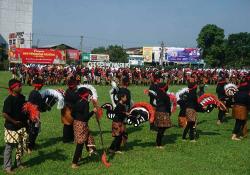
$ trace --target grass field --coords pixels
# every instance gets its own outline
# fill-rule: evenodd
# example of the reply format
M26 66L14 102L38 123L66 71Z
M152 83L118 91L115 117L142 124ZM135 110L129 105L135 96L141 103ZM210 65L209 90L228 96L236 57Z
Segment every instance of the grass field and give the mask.
M101 164L99 157L88 157L84 149L84 157L86 158L82 163L79 169L75 170L71 169L71 163L76 144L63 144L61 140L62 132L62 125L60 119L60 112L55 107L49 112L43 113L41 117L42 123L42 131L39 135L37 140L38 148L30 155L25 155L23 161L27 168L22 170L16 170L17 174L23 174L27 175L32 174L60 174L64 175L73 174L90 174L95 175L104 174L131 174L135 175L144 174L151 175L172 174L181 175L179 174L191 175L195 174L204 175L219 175L234 174L245 175L250 174L250 139L248 138L238 142L230 140L234 124L234 120L229 115L224 125L216 126L217 112L215 109L212 113L198 114L199 123L197 128L200 137L196 143L182 142L181 137L183 130L175 126L167 130L163 139L164 149L160 150L155 148L155 143L156 133L149 130L149 123L145 124L138 128L128 127L129 139L122 155L116 155L109 160L113 164L108 170ZM104 141L105 147L109 147L112 140L111 133L111 121L104 117L101 120L101 125L104 132ZM133 101L149 101L148 97L142 93L145 87L137 86L130 86ZM111 87L103 86L97 86L100 104L110 101L108 92ZM101 148L97 124L93 117L90 121L90 127L95 138L98 151L101 153ZM3 162L4 141L3 138L4 120L1 116L0 121L1 126L0 129L1 136L0 143L0 161ZM6 72L0 72L0 85L6 85L11 75ZM0 89L0 108L2 109L4 99L8 93L6 90ZM32 88L27 86L23 86L23 94L27 97ZM176 126L178 111L170 117ZM215 86L208 86L207 92L215 93ZM176 92L182 86L171 86L170 91ZM44 88L59 88L57 86ZM0 174L4 174L1 170Z

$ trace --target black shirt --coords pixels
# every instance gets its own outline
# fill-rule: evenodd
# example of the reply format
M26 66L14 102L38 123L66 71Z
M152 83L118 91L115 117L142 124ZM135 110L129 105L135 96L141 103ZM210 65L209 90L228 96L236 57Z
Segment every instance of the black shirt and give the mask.
M236 94L234 96L234 100L235 104L247 106L249 109L250 107L250 102L249 95L247 90L243 90L245 91L240 91L236 92Z
M131 95L130 90L129 90L126 88L119 88L118 95L119 93L126 94L127 98L127 100L125 104L126 104L128 111L131 107Z
M179 116L183 116L182 117L186 116L186 101L182 100L178 100L180 101L177 101L177 103L180 107L180 109Z
M43 111L43 105L44 107L42 97L40 93L38 93L40 92L36 90L32 90L29 96L28 101L32 103L33 104L37 105L40 112Z
M149 93L150 100L150 104L154 107L156 107L155 103L154 105L154 100L156 100L156 96L152 95L154 94ZM150 85L149 90L151 90L155 92L159 91L158 90L158 85L154 83Z
M65 104L70 106L71 107L79 100L79 96L77 94L77 90L67 89L65 93L65 99L64 97L65 103Z
M113 120L115 122L123 122L126 117L126 113L125 115L126 111L126 106L120 103L118 103L114 110L115 116Z
M16 131L22 128L23 127L27 126L27 116L22 112L22 108L25 102L25 96L21 95L14 96L10 95L6 98L4 102L3 110L2 112L7 114L14 120L22 122L21 126L17 126L10 122L6 120L4 125L6 129Z
M89 102L81 100L78 100L74 106L73 105L72 111L72 115L74 119L80 121L84 122L88 122L88 121L90 118L94 113L93 111L89 112Z
M218 83L217 88L216 86L216 91L217 95L220 100L225 100L226 96L225 92L224 87L226 83Z
M187 95L187 102L186 106L187 108L191 108L195 110L198 110L199 108L197 96L196 90L191 90Z
M170 98L166 93L166 92L161 91L163 90L158 90L157 95L156 102L157 100L156 104L157 103L156 107L156 111L160 112L164 112L171 113L171 107Z

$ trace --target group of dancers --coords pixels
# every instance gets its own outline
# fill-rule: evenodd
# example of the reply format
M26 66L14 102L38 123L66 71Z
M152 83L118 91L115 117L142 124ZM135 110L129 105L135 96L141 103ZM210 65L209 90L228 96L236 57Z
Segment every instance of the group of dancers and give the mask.
M5 131L4 170L8 173L12 173L12 150L16 148L15 167L23 167L21 163L21 157L26 151L31 154L35 147L36 139L39 133L41 124L40 115L41 112L50 111L53 105L58 101L58 109L61 109L61 120L63 124L63 130L62 137L63 143L75 142L76 146L72 162L72 168L79 168L79 163L82 159L82 152L85 145L89 155L97 155L95 141L88 124L91 117L95 116L100 128L99 122L103 114L101 110L106 110L107 117L112 120L111 131L113 139L108 150L109 154L122 153L121 145L126 143L128 136L126 129L126 125L131 125L138 127L149 120L151 130L156 130L156 147L160 149L164 148L162 142L165 130L172 127L171 116L175 110L176 104L181 108L178 116L179 126L183 128L183 133L182 137L183 141L187 141L187 135L189 132L189 138L191 142L196 142L196 136L197 118L199 112L210 112L215 108L219 109L217 125L223 123L225 116L228 107L232 107L232 114L236 121L232 136L232 140L240 140L247 135L246 125L250 103L250 73L245 73L241 78L239 84L235 85L226 83L226 75L221 72L216 90L218 97L204 92L204 88L205 82L200 82L194 73L189 78L187 87L177 92L176 96L168 92L171 80L163 81L161 72L155 71L152 77L150 88L144 92L149 96L149 103L134 103L132 99L130 90L128 88L130 77L127 72L123 73L120 81L112 84L110 95L112 103L106 103L100 106L96 90L93 86L86 84L81 85L77 79L73 76L66 82L68 87L66 91L58 91L49 89L42 91L44 83L43 79L37 77L31 82L34 88L30 93L27 102L21 92L22 88L22 82L16 79L9 80L9 96L5 99L3 107L3 116L5 119L4 127ZM90 112L90 104L93 103L93 108ZM101 138L102 140L102 134L100 129ZM227 89L224 88L228 85Z
M148 67L142 68L138 67L134 68L124 68L102 67L91 67L80 65L30 65L20 64L22 65L17 65L11 68L13 78L20 78L23 84L31 85L33 77L42 77L44 80L44 84L49 85L67 84L67 82L73 75L77 80L79 82L84 82L90 84L107 85L111 83L111 81L115 79L121 83L122 78L124 74L128 74L130 78L129 84L149 86L153 77L153 75L156 71L160 73L163 79L171 79L171 84L177 84L175 85L183 84L187 85L188 79L192 76L196 76L199 83L203 81L207 84L216 84L220 76L219 73L223 72L228 79L235 84L239 83L239 78L248 70L242 69L217 69L187 68L180 66L178 68L172 69L166 67L161 69L153 67Z

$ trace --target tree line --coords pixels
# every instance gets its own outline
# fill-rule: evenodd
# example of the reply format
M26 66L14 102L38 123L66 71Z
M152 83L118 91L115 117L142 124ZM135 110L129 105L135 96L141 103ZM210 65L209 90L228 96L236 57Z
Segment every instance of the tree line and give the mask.
M209 66L214 67L220 67L224 66L240 68L241 67L250 67L250 33L244 32L237 33L231 34L226 38L224 33L224 29L221 28L213 24L206 24L201 30L198 36L197 41L198 46L201 50L201 55L204 60Z
M203 27L198 35L197 42L197 46L201 51L201 58L203 58L205 62L208 67L234 67L238 68L243 67L250 67L250 33L244 32L230 34L226 39L224 31L225 30L213 24L208 24ZM123 47L116 45L112 45L106 48L102 47L94 48L91 53L102 54L109 54L111 62L128 62L127 58L128 56L123 48Z

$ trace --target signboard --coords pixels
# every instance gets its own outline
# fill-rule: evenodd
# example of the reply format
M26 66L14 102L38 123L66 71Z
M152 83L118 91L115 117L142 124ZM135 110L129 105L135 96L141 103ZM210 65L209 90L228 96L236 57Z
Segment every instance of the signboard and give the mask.
M80 52L78 50L70 49L65 50L67 51L67 58L71 60L79 60L80 54Z
M165 54L165 59L169 62L196 62L200 61L200 53L199 49L195 48L183 48L169 47L168 49L167 47L167 52Z
M152 58L153 48L151 47L143 47L143 54L144 62L150 62L151 63L152 62Z
M96 67L96 66L101 67L108 67L117 69L120 68L130 68L130 64L128 63L120 63L104 62L88 62L87 65L89 68Z
M90 60L93 61L109 61L109 55L105 54L91 54L90 57L91 55Z
M9 56L9 61L13 63L33 64L65 64L66 62L66 57L64 51L59 50L47 49L39 49L21 48L16 48L15 51L10 51Z
M82 62L86 62L90 61L90 55L92 54L88 53L83 53L82 56Z
M9 36L9 49L12 49L19 48L23 47L25 42L24 37L24 32L18 32L14 33L10 33Z
M143 56L141 55L129 55L129 57L128 57L130 65L135 66L143 66L144 65Z

